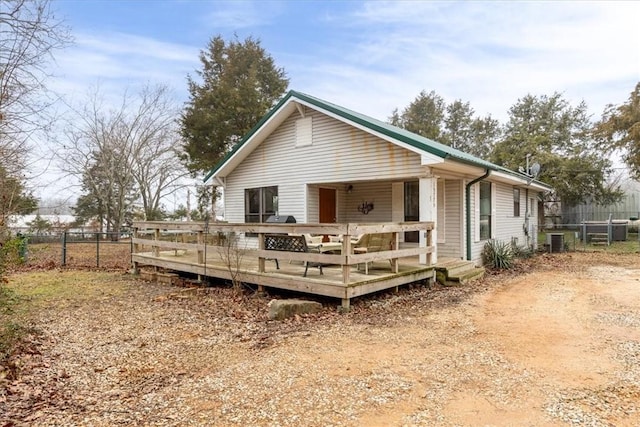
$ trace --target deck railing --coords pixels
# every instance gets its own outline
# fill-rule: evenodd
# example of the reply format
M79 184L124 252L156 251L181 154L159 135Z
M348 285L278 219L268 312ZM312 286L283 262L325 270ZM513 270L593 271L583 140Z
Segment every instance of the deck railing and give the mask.
M421 256L421 262L427 266L432 266L432 254L435 250L432 239L433 222L367 223L353 223L309 224L302 223L284 224L268 224L184 222L140 221L133 224L133 259L137 254L150 252L153 257L160 257L161 251L193 251L197 253L197 264L206 264L208 259L222 259L229 256L230 244L245 260L252 258L257 261L258 272L265 273L265 259L271 259L340 265L342 269L342 281L345 286L349 285L351 266L376 261L389 261L393 272L398 272L398 260L405 257ZM265 250L264 235L273 233L296 234L305 234L329 236L342 236L342 244L339 253L290 252ZM352 238L365 234L378 234L380 233L392 233L391 249L377 252L353 253ZM426 245L422 247L400 248L399 241L400 232L417 231L424 233ZM249 234L256 237L244 237Z

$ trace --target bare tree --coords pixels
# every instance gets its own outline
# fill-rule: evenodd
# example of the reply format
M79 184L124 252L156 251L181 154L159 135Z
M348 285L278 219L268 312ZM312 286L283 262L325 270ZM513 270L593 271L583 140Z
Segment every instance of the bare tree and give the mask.
M53 13L50 0L0 0L0 160L9 173L23 167L27 139L38 131L46 130L50 123L47 110L51 103L51 99L44 83L48 75L47 68L55 50L65 47L71 40L68 29Z
M67 45L71 40L67 28L55 16L50 7L50 0L0 0L0 247L6 237L6 218L13 214L29 211L35 209L35 200L26 186L24 171L30 148L26 142L40 131L46 131L50 123L47 107L52 103L44 83L47 76L47 67L54 51Z
M176 119L179 115L179 111L174 105L167 86L160 85L153 87L145 86L139 95L140 104L138 110L133 114L134 121L131 123L134 167L132 173L139 193L146 219L159 219L162 197L169 195L181 188L181 179L187 176L187 172L178 160L181 148Z
M161 214L161 199L180 188L181 178L188 174L178 159L177 147L181 146L176 128L177 109L173 105L167 86L145 86L138 94L133 96L125 92L119 105L115 107L107 107L97 91L91 95L86 105L74 115L66 127L66 135L60 157L62 170L82 180L84 196L88 195L95 206L100 206L111 229L117 231L124 221L127 213L132 211L132 202L140 202L146 219L159 219Z
M65 128L65 140L57 154L62 159L61 169L78 178L81 182L83 194L76 207L76 216L86 216L87 210L101 219L101 229L106 221L107 231L118 231L124 222L128 206L129 195L132 191L133 183L130 170L131 163L126 154L126 148L118 135L124 133L122 120L118 112L106 110L97 90L84 107L74 115Z
M232 286L235 292L239 293L242 289L243 282L240 279L243 264L243 260L246 249L246 244L244 249L239 247L239 236L232 232L227 233L218 233L215 240L218 246L218 255L221 262L225 265L230 276Z

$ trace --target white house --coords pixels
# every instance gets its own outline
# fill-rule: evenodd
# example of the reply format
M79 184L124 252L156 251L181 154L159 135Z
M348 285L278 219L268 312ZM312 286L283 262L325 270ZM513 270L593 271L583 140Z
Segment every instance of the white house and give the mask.
M422 221L435 221L436 253L438 257L479 261L483 245L490 239L516 242L520 245L536 246L537 199L540 192L550 191L550 187L524 174L512 171L431 140L339 106L296 91L290 91L204 179L224 188L225 219L233 223L264 222L272 214L293 215L298 223L342 223ZM404 244L425 245L424 236L414 232L403 235Z
M28 215L13 215L9 217L8 225L10 230L15 233L19 232L24 233L30 232L32 227L29 225L37 219L38 215L34 214L30 214ZM39 215L40 219L44 221L48 221L52 227L51 232L56 232L62 230L68 229L76 220L73 215L43 214L45 215Z

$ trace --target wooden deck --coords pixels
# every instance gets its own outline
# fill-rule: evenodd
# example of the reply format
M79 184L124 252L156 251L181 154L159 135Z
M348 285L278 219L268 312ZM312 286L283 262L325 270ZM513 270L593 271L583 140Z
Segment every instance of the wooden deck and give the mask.
M434 223L426 222L366 224L240 224L184 222L135 222L134 228L132 261L136 270L144 265L176 272L187 272L203 277L213 277L253 284L262 287L270 287L332 297L340 299L344 308L348 308L352 298L418 281L433 280L435 272L430 256L434 249L431 243L431 232ZM264 235L272 233L327 235L340 235L344 236L341 249L331 245L332 252L307 253L264 250ZM350 237L366 233L393 233L394 243L391 250L372 253L353 254ZM405 231L424 231L426 246L401 249L398 241L399 234ZM309 267L307 277L303 277L306 262L323 264L323 274L315 267ZM365 262L369 262L368 275L363 267ZM257 237L245 239L246 233L251 233ZM276 268L276 257L280 268Z

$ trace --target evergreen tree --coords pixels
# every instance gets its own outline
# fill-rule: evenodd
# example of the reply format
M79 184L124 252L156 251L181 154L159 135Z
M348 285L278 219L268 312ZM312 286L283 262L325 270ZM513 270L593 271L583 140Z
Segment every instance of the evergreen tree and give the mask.
M477 157L487 159L491 151L501 134L500 123L490 117L480 118L474 116L474 111L469 102L457 100L447 105L442 97L432 91L428 93L423 90L400 114L396 108L388 121L393 125L400 127L427 138L453 147Z
M0 164L0 245L4 242L7 236L7 229L9 216L17 214L22 215L28 214L34 211L37 207L37 200L25 186L22 179L11 174Z
M288 79L283 69L277 67L274 60L262 47L260 41L250 37L242 42L237 40L226 42L220 35L210 41L206 49L199 54L203 69L197 71L198 80L188 76L188 86L190 97L185 107L180 121L181 133L185 142L185 152L184 159L189 170L193 173L206 172L218 163L222 158L262 117L282 96L288 87Z
M53 226L50 221L41 217L40 214L37 214L33 221L28 222L25 224L29 227L29 231L36 234L36 235L40 235L51 230Z
M593 134L605 150L609 152L619 149L624 151L624 160L630 168L632 174L636 179L640 180L640 82L638 82L626 102L618 106L610 104L606 108L600 121L595 125Z
M399 115L397 109L393 111L390 121L392 125L400 127L424 137L436 141L441 141L443 124L445 116L446 106L444 99L433 91L428 93L423 90Z
M591 123L588 116L586 103L582 102L575 107L571 105L558 92L550 96L538 96L528 95L520 99L509 109L509 120L505 127L504 137L495 147L492 153L492 161L515 171L525 165L527 154L531 155L531 162L537 162L543 167L539 179L553 186L562 203L568 206L573 206L589 200L599 204L610 204L620 199L621 193L617 187L608 183L612 169L612 164L608 157L598 150L594 141L590 136Z

